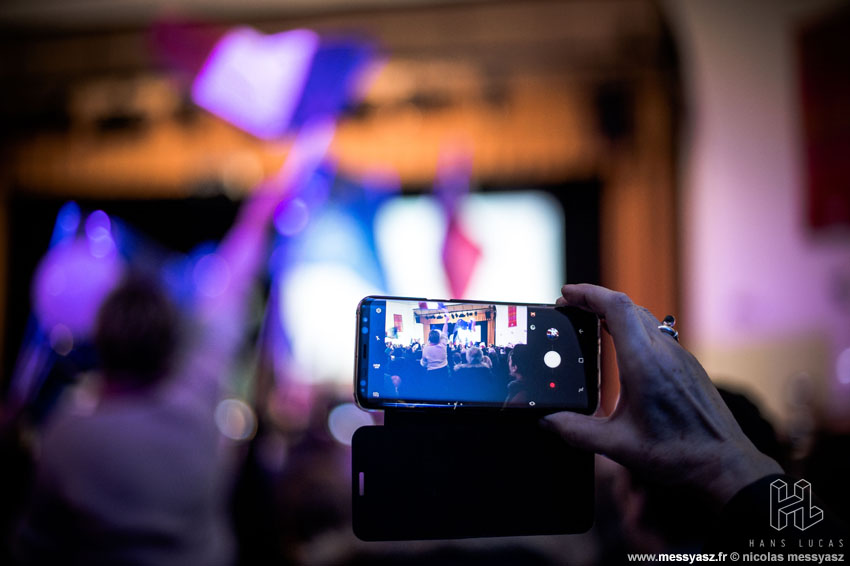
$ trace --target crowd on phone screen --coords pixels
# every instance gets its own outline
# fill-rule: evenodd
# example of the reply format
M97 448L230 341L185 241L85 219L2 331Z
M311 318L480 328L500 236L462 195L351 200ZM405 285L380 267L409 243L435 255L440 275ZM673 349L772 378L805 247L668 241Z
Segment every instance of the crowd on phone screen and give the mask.
M387 341L385 352L384 390L401 398L467 398L490 402L504 402L508 394L508 385L515 377L511 375L509 361L513 346L498 347L493 344L479 343L446 343L446 365L431 370L422 363L423 347L417 340L406 346Z

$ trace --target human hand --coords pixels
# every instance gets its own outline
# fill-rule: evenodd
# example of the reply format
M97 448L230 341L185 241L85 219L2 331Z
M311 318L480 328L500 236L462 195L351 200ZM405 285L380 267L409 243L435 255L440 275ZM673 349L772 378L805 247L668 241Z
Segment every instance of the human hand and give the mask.
M638 474L662 482L690 487L702 492L721 507L741 488L767 475L783 472L779 464L757 450L744 434L699 362L669 335L658 330L659 322L647 309L637 306L624 294L593 285L564 285L558 306L574 306L599 314L614 343L620 379L620 394L616 408L609 417L588 416L570 412L562 412L547 416L544 422L556 430L572 445L604 454Z

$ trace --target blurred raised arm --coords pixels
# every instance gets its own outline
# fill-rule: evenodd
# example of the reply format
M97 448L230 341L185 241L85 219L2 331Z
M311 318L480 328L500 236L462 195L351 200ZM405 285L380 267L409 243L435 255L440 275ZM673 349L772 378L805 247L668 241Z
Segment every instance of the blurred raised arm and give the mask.
M214 377L206 383L214 382L216 392L218 384L227 376L236 353L244 338L250 295L267 260L271 223L278 205L311 177L323 159L334 134L334 124L331 120L307 124L296 138L285 163L278 175L262 184L244 202L233 225L223 239L209 261L215 262L216 276L221 278L214 294L196 293L195 314L199 327L195 329L196 342L190 346L190 362L207 369L196 373Z

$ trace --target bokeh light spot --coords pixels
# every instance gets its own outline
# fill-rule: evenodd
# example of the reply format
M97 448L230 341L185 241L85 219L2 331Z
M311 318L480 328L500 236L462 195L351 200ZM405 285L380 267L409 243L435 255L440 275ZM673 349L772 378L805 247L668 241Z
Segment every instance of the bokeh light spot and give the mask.
M61 323L69 329L77 341L84 340L90 335L98 309L103 299L114 287L121 277L124 268L117 253L103 258L96 258L90 253L87 237L55 246L44 256L37 267L32 286L33 307L38 320L45 333L49 334L56 324Z
M45 279L45 292L51 296L59 296L65 290L67 283L67 277L64 268L60 265L55 265L53 268L46 272Z
M92 240L89 241L89 250L92 256L96 258L105 258L115 249L115 245L111 237L107 232L107 236Z
M252 439L256 432L257 422L254 411L244 402L238 399L225 399L220 402L215 411L215 421L221 433L228 438L238 441Z
M199 292L208 297L216 297L225 292L229 285L230 281L230 270L228 264L220 255L214 254L208 254L200 258L193 269L193 280Z
M836 373L839 383L847 385L850 385L850 348L847 348L839 354L836 366Z
M111 222L107 214L103 210L98 210L90 214L86 221L85 229L87 237L91 240L98 240L110 237L111 226Z
M328 419L328 427L334 439L343 445L350 446L353 435L358 428L375 424L374 423L370 414L365 412L352 403L345 403L334 408L330 413Z
M295 198L285 204L279 209L275 218L275 226L278 232L284 236L292 236L297 234L304 230L309 221L309 210L305 202L299 198Z
M111 222L107 214L103 210L98 210L89 215L86 221L85 229L89 244L89 250L92 256L96 258L103 258L107 256L116 248L111 233Z
M74 347L73 335L70 329L65 325L60 323L53 326L50 332L49 337L50 344L53 350L58 354L62 356L68 355Z
M68 202L61 208L57 216L57 222L61 229L67 234L74 233L77 229L81 219L81 215L79 207L75 202Z

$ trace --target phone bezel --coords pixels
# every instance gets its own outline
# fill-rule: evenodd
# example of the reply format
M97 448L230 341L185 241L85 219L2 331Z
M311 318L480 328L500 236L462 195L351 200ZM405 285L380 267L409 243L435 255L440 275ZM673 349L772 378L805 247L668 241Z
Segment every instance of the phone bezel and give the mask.
M547 414L562 411L569 411L592 415L597 410L600 399L599 392L601 380L601 320L596 316L596 336L592 343L596 345L593 352L585 352L582 343L582 353L586 359L592 359L595 363L595 371L585 371L589 405L585 408L569 407L536 407L514 406L503 407L485 406L470 406L459 403L413 401L409 402L364 397L361 393L359 384L364 361L368 363L368 350L363 354L363 346L371 344L370 340L363 341L364 335L361 330L363 324L361 320L364 303L375 300L425 302L462 303L498 305L513 305L534 308L573 309L588 316L594 316L575 307L559 307L555 304L461 299L437 299L381 295L369 295L360 300L356 309L355 330L356 338L354 368L354 389L355 401L360 408L371 411L437 411L443 413L461 411L465 413L479 412L490 413L498 412L509 414Z

